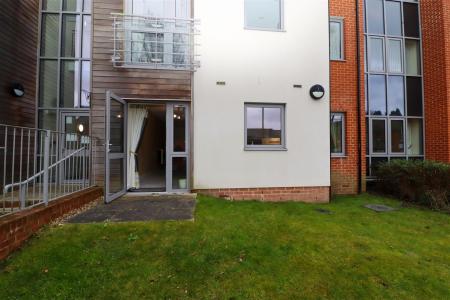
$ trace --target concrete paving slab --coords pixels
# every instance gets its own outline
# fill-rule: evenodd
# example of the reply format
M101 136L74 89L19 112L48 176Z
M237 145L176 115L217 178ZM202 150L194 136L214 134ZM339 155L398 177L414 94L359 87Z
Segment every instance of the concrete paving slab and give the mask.
M193 220L196 202L196 197L191 195L165 195L133 196L127 195L109 204L101 204L77 215L69 219L67 223L99 223L108 221L111 222L128 222L174 220Z

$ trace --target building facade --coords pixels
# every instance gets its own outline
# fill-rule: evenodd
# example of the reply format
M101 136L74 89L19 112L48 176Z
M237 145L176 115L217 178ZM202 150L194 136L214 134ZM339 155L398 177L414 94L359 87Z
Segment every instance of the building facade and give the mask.
M329 134L329 94L320 100L313 100L309 94L309 89L319 83L329 92L328 29L328 2L323 0L309 1L252 1L231 0L224 2L218 7L216 1L196 0L194 16L201 20L201 34L199 38L201 66L194 74L193 96L194 116L194 188L200 192L238 199L295 200L326 201L329 197L330 175L329 140L320 138ZM299 41L309 41L307 47Z
M234 199L289 200L328 202L331 194L355 194L366 190L366 185L375 177L377 163L397 159L430 159L450 163L450 5L444 0L239 0L221 1L199 0L32 0L8 2L7 11L2 12L2 52L6 63L0 67L2 90L0 105L4 123L68 132L87 133L97 140L96 182L105 188L107 202L129 192L197 192ZM18 84L26 90L23 98L11 97L10 89Z
M448 91L448 53L447 48L448 38L449 6L446 1L414 1L350 0L348 1L330 1L330 19L331 99L332 121L334 113L345 121L331 127L332 147L332 189L334 193L343 194L364 190L367 182L376 177L376 167L378 163L396 159L429 159L449 163L448 130L450 126L448 109L450 101ZM337 141L338 148L333 146L333 139ZM341 132L336 139L336 132Z

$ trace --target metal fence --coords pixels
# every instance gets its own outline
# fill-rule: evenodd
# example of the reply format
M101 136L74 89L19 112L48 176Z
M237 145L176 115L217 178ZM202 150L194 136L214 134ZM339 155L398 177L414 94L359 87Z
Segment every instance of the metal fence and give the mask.
M96 159L96 140L86 135L59 132L29 128L4 125L0 125L0 186L1 190L0 201L0 217L8 214L54 200L62 196L77 192L94 185L95 171L92 166Z
M198 56L195 52L196 45L194 41L195 35L199 34L197 29L198 21L192 19L170 18L163 18L144 16L118 14L112 13L114 34L113 40L114 46L112 60L115 67L136 67L158 69L194 70L200 65L196 59Z

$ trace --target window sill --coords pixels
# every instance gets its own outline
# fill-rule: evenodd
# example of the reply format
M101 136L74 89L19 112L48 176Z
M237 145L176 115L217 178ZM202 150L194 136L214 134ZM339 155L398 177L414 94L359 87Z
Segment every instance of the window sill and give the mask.
M271 29L252 27L244 27L244 30L260 31L271 32L286 32L286 30L284 29Z
M348 61L345 59L330 59L330 62L342 63L346 63Z
M331 154L331 158L334 159L344 159L348 158L348 156L344 154Z
M244 151L250 151L248 152L255 151L266 151L282 152L286 152L289 150L286 148L282 147L278 148L264 147L244 147Z

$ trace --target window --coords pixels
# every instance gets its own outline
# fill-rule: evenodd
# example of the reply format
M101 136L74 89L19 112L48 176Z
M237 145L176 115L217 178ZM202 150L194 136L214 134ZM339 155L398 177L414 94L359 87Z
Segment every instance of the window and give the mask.
M343 24L343 20L342 18L332 17L330 20L330 59L333 60L344 60L344 39Z
M41 0L41 28L39 61L39 79L38 92L39 120L38 124L44 128L58 129L60 123L60 113L67 109L89 110L91 90L91 36L92 24L90 12L92 5L92 0Z
M393 153L404 154L405 150L404 135L404 121L402 120L391 120L391 153Z
M384 42L383 38L374 37L370 37L368 41L368 60L369 70L375 72L382 72L385 70L384 65Z
M345 153L344 147L345 141L345 117L343 113L332 113L330 119L330 128L331 154L334 156L343 156Z
M373 153L386 153L386 121L383 119L373 119L372 122L372 149Z
M411 75L420 75L421 73L421 58L419 41L415 40L406 39L405 41L406 67L406 74Z
M420 119L408 119L407 123L408 131L408 140L407 149L408 155L423 155L423 121Z
M404 20L405 36L419 38L420 36L420 28L419 23L420 25L419 16L419 9L417 4L413 3L404 3L403 6Z
M369 78L368 101L369 103L370 114L376 116L382 116L386 115L386 79L384 75L370 75Z
M420 22L420 0L365 0L365 16L366 64L365 74L366 78L366 122L367 126L366 153L368 171L367 176L376 176L376 166L383 161L391 161L397 159L424 159L424 116L423 79Z
M402 20L401 3L392 1L386 1L385 6L386 4L385 10L386 8L386 30L388 35L393 36L401 36L402 34Z
M245 146L246 150L281 150L285 149L285 126L284 122L285 116L285 105L273 104L245 104Z
M404 80L403 76L388 76L388 90L387 92L388 112L390 116L405 116L405 97Z
M407 112L409 116L422 117L423 113L422 81L420 77L407 77L406 82L407 88L406 92L407 96Z
M368 33L375 34L384 34L384 15L383 0L367 0L366 3L366 11L367 27Z
M402 55L403 51L402 46L402 41L397 39L388 39L387 42L387 54L388 72L393 73L402 73L403 71L403 65L402 61L403 59Z
M252 29L275 30L283 30L283 0L245 0L245 28Z

